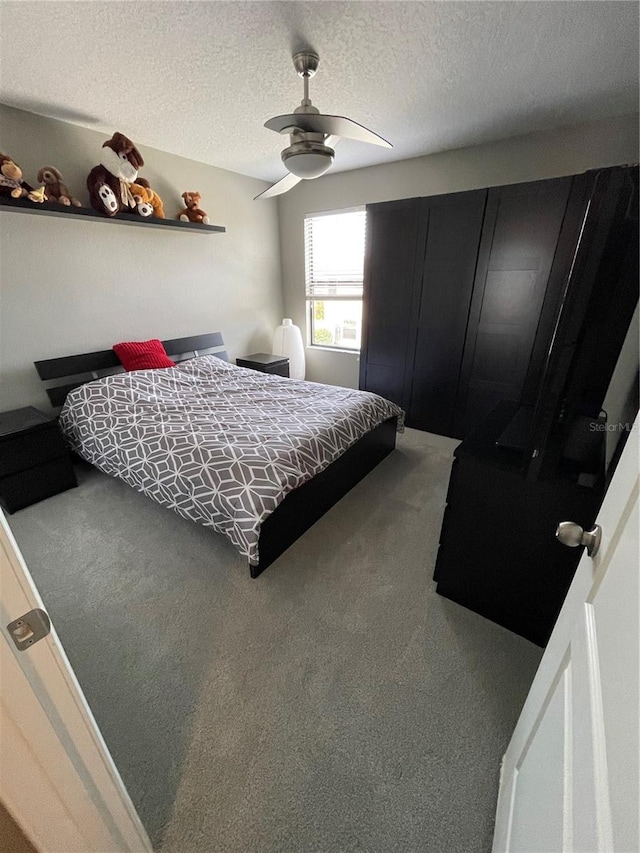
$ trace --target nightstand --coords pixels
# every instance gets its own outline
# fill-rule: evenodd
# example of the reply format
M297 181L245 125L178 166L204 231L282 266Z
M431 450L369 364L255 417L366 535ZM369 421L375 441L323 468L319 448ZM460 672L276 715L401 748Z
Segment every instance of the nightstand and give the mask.
M64 442L56 421L33 407L28 407L0 413L0 504L10 513L75 486L77 482L68 450Z
M256 353L235 359L237 366L248 368L261 372L273 374L285 377L289 377L289 359L282 356L264 353Z

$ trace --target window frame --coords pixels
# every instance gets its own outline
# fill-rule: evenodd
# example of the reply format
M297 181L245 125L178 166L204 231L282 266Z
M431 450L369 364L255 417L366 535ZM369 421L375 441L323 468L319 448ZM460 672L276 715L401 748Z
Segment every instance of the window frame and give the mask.
M362 347L362 338L358 347L348 347L341 343L335 344L318 343L314 342L315 302L358 302L363 311L364 291L364 269L366 245L366 205L308 213L304 215L303 228L305 278L306 325L306 347L328 351L353 354L359 357ZM335 216L353 214L358 213L364 214L363 221L363 253L362 278L355 282L353 286L360 287L360 295L347 294L343 295L315 296L309 293L311 287L308 274L309 254L307 231L307 221L327 216ZM362 334L362 313L360 319L360 330Z

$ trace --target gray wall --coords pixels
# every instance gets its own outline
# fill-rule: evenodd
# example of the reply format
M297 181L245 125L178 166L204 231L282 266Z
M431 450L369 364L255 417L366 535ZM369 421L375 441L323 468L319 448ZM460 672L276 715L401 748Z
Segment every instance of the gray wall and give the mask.
M302 182L293 190L280 198L280 231L285 312L306 333L304 282L303 221L305 214L352 207L385 200L432 195L527 181L577 173L593 168L638 161L638 115L633 115L607 121L574 126L394 163L347 172L330 174L317 181ZM307 379L353 387L358 386L358 354L335 352L307 347Z
M162 197L169 216L178 210L183 189L199 190L212 222L227 226L227 234L192 234L103 222L62 219L0 211L0 385L2 408L33 404L46 407L46 398L31 362L38 359L109 347L118 340L174 337L221 329L232 357L257 350L270 350L272 333L282 316L290 316L305 331L303 220L306 213L352 207L376 201L450 192L574 173L591 168L638 160L637 116L629 116L353 171L325 176L319 181L304 182L279 200L252 202L265 183L153 149L140 147L146 162L142 172ZM0 149L15 157L32 183L39 166L56 165L74 194L86 202L85 178L97 161L106 135L0 105ZM358 387L358 355L307 348L308 379Z
M222 330L231 356L270 349L273 331L283 316L277 201L253 202L266 183L140 145L145 164L141 173L164 200L166 214L172 218L181 206L180 194L185 190L198 190L212 223L226 225L226 234L204 234L0 211L0 351L1 407L5 409L32 404L47 408L47 400L32 364L34 360L106 348L121 340L176 337ZM0 149L15 159L32 185L39 167L57 165L72 193L88 204L84 180L97 161L107 135L0 105ZM116 130L126 131L126 122Z

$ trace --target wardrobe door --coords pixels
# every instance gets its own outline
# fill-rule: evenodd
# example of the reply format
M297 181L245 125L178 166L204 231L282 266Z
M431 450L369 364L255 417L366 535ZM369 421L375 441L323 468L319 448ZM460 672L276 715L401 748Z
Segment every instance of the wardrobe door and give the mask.
M415 330L411 336L416 342L409 358L407 420L408 426L452 437L455 404L487 194L485 190L422 198L422 218L426 224L426 242L422 270L421 288L417 288L412 313Z
M531 357L550 272L571 188L572 177L494 188L489 190L462 365L454 423L454 435L462 438L502 400L520 402Z
M419 226L420 198L367 205L367 217L363 309L363 342L360 367L360 388L376 393L402 405L407 352L411 322L411 307Z

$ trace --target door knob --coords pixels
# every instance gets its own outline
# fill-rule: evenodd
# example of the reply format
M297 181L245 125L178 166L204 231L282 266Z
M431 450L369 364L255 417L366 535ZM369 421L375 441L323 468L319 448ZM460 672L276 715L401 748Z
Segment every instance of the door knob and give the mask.
M588 556L592 557L596 555L599 549L601 542L602 528L596 523L591 530L586 531L579 525L570 521L564 521L559 524L555 534L557 539L563 544L569 547L574 547L585 546L587 551Z

